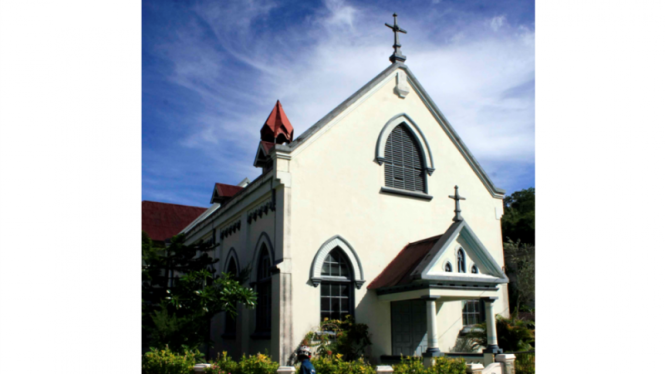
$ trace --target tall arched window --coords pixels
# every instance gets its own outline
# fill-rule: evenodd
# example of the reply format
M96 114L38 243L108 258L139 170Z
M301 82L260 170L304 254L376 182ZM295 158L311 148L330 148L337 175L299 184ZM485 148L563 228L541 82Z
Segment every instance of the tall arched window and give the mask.
M225 323L224 338L235 338L236 332L236 320L232 317L230 313L226 312L225 315ZM238 277L238 268L236 263L235 258L231 257L226 272L234 277Z
M458 251L457 257L458 265L458 272L463 273L467 272L466 271L465 256L464 252L462 248L461 247Z
M326 318L331 319L342 319L349 315L353 315L353 278L352 269L347 258L343 251L336 247L326 257L322 267L321 276L323 280L321 283L321 322Z
M422 155L414 137L404 124L400 124L392 130L386 142L385 149L384 169L385 175L385 183L387 187L412 191L417 191L425 193L425 175Z
M261 248L258 266L257 279L257 287L256 328L256 332L270 332L271 324L271 296L272 292L271 287L271 276L270 272L271 262L268 250L264 244Z

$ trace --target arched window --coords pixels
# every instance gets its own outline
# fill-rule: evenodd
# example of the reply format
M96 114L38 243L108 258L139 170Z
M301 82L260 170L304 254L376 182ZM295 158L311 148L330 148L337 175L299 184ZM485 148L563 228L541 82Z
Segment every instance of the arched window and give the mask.
M473 264L471 271L471 273L476 274L478 273L478 269L475 264L474 266Z
M400 124L392 130L386 142L385 149L384 170L386 187L406 190L411 191L417 191L425 193L425 174L422 156L419 148L414 137L404 124Z
M353 315L353 281L352 269L347 258L343 251L336 247L326 257L322 267L321 275L322 279L321 286L321 322L326 318L342 320L347 315Z
M272 292L271 287L271 276L270 272L271 262L268 250L264 243L261 248L258 265L257 280L257 294L256 321L256 332L270 332L271 324L271 296Z
M232 317L230 313L226 312L225 315L225 323L224 338L235 338L236 332L236 320ZM236 279L238 275L238 268L236 263L235 258L231 257L227 268L226 273L228 273Z
M465 256L464 252L462 248L461 247L458 251L457 257L458 265L458 272L461 273L465 273L466 271Z
M444 270L445 268L445 272L452 272L452 266L450 262L447 262L445 265Z

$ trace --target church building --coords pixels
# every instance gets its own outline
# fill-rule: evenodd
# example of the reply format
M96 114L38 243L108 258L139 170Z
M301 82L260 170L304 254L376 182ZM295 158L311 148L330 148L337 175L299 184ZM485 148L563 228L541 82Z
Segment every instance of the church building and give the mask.
M279 100L263 125L257 123L257 148L254 165L263 171L256 179L236 185L215 184L210 207L184 229L188 243L210 240L217 244L218 272L237 272L251 265L251 274L247 285L258 293L256 309L240 308L236 320L222 314L214 319L211 335L217 352L226 351L233 356L267 352L282 365L293 364L294 353L305 336L325 319L341 319L348 315L369 326L372 343L369 353L372 361L398 355L435 356L451 351L458 337L480 322L488 321L488 353L499 353L494 315L509 316L509 310L501 231L504 190L495 186L405 62L398 37L397 19L390 27L396 35L389 66L298 137Z

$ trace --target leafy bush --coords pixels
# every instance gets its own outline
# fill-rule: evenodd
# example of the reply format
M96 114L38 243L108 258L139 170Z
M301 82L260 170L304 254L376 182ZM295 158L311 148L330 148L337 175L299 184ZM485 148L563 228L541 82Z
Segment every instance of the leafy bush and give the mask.
M515 363L516 374L535 374L535 352L531 353L526 353L516 354L516 358Z
M522 320L517 317L516 313L510 318L505 318L499 315L496 316L496 322L498 345L506 352L513 352L533 349L535 346L535 322ZM473 331L464 337L474 342L474 347L481 346L487 346L487 340L486 323L477 325L479 331Z
M171 351L167 345L164 349L159 350L152 348L143 355L142 364L142 374L186 374L193 373L193 366L198 362L202 360L202 354L197 350L192 351L186 350L182 355Z
M429 368L424 368L423 359L419 357L402 357L400 364L393 365L394 374L466 374L466 364L464 359L460 358L453 359L445 357L437 357L433 366Z
M356 323L353 318L348 314L344 320L331 320L325 319L320 324L318 331L310 331L306 336L302 343L315 349L318 356L322 357L342 355L345 360L350 361L356 360L365 356L365 350L372 344L370 338L369 329L366 324Z
M223 352L211 366L211 368L206 369L206 373L213 374L274 374L279 366L278 362L273 362L267 355L261 354L246 356L244 354L239 363L234 361L227 355L227 352Z
M376 373L375 369L361 358L353 361L344 361L342 352L336 354L324 355L315 358L311 361L316 370L317 374L374 374Z

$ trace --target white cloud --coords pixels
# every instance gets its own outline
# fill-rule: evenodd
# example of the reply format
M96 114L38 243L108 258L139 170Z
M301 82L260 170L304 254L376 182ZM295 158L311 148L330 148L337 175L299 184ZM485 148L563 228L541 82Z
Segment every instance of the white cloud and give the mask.
M252 163L260 129L276 100L280 99L298 135L304 131L386 67L392 50L392 34L382 23L392 21L391 14L352 6L340 0L327 0L326 9L301 25L286 25L281 30L258 32L252 27L275 10L275 3L264 1L251 1L247 7L235 2L223 7L218 3L196 8L205 25L194 23L178 32L176 41L166 46L174 65L172 81L199 96L204 108L186 123L189 133L181 144L202 150L208 157L219 161L219 169L232 172L237 180L258 174ZM503 15L487 20L479 19L441 35L431 32L431 26L401 17L400 22L410 33L400 38L408 64L478 160L492 160L488 173L496 162L511 162L529 164L534 162L534 107L532 85L534 78L534 32L525 27L510 25ZM214 44L203 35L208 27L216 39ZM233 68L240 61L252 69ZM486 32L488 23L493 32Z
M502 27L506 19L505 16L501 15L503 16L499 16L493 17L490 21L490 27L496 32Z

